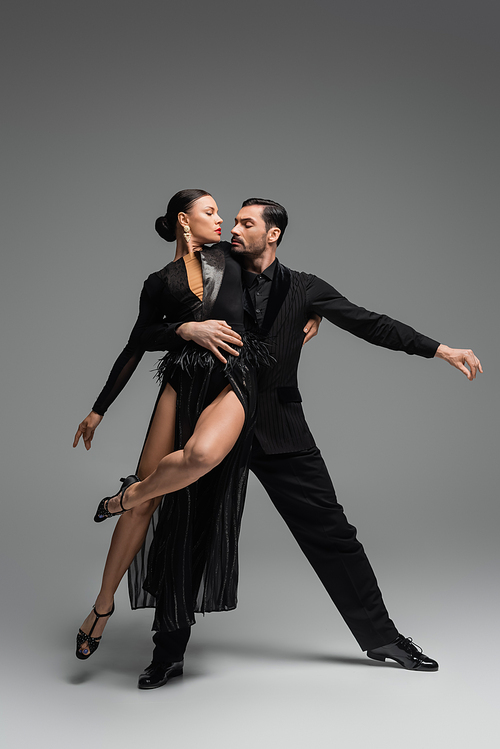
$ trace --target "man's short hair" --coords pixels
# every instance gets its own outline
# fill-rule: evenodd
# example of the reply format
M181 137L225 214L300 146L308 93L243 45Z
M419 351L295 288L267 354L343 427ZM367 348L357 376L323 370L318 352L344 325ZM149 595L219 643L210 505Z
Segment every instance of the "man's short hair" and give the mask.
M277 246L280 244L286 229L288 222L288 216L284 207L275 201L259 198L251 198L246 200L242 203L242 207L245 207L255 205L263 206L262 216L265 223L266 229L268 232L271 228L276 227L280 229L281 233L277 241Z

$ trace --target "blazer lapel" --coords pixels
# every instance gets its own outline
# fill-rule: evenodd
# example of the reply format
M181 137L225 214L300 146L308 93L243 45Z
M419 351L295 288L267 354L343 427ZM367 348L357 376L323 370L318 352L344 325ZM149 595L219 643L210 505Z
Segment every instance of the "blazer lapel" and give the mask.
M263 324L261 330L267 336L284 302L290 288L291 278L291 271L277 260L277 265L274 274L269 298Z
M225 258L223 250L216 246L200 252L203 280L203 319L208 319L220 289L223 277L225 265Z
M202 301L190 290L185 264L182 258L176 261L172 261L156 274L162 279L167 286L169 292L181 305L192 309L196 320L201 320Z

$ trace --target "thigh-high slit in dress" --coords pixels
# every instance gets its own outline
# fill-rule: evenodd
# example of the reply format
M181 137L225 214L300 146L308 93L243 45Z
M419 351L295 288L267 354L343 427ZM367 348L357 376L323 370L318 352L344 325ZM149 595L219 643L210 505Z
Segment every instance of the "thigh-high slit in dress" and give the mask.
M195 612L231 610L237 606L238 539L247 483L249 458L257 407L257 369L272 363L265 344L245 330L240 266L222 244L200 251L203 282L202 300L190 288L185 264L182 259L170 263L146 280L141 296L139 316L126 347L115 363L104 388L93 407L94 412L103 414L127 382L146 350L168 350L158 366L160 389L150 424L150 428L160 398L167 384L171 384L176 393L175 450L182 449L192 434L198 418L205 407L229 384L244 408L245 421L237 442L223 461L210 472L186 488L164 496L152 518L142 547L131 564L128 574L131 608L155 607L154 630L173 631L193 624ZM238 357L225 353L226 366L209 351L191 342L186 344L174 332L179 323L208 319L223 320L242 336L243 344Z

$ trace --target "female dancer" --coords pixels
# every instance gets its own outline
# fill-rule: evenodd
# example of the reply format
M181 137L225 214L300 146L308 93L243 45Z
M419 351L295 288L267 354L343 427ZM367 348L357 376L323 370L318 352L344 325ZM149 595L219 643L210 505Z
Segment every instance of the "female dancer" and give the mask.
M115 363L104 388L89 415L80 424L74 440L75 447L82 436L86 449L90 449L94 432L110 404L126 384L146 350L168 350L159 367L160 388L136 474L126 478L117 494L101 501L94 519L97 523L114 515L121 515L114 532L104 570L101 588L91 613L83 623L77 637L77 658L86 659L97 649L106 621L114 609L113 596L127 568L132 608L156 607L153 629L175 630L193 624L195 611L228 610L236 606L237 566L237 544L248 471L248 462L256 410L256 367L271 363L264 344L244 329L240 266L223 247L205 248L205 244L219 241L222 221L213 197L203 190L181 190L168 203L166 215L155 222L158 233L167 241L177 241L174 260L146 280L141 296L139 315L127 345ZM219 346L210 350L182 340L175 330L181 323L211 319L219 335ZM164 496L167 479L169 493Z

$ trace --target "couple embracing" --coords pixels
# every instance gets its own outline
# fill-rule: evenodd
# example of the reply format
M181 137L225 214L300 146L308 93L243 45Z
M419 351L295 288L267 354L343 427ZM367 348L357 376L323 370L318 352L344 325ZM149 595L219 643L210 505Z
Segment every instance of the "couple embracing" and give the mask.
M95 429L136 368L145 351L166 351L158 366L159 392L135 475L124 478L117 493L100 501L94 519L97 523L118 515L96 603L78 631L76 656L85 660L97 650L106 622L114 610L114 594L127 569L131 608L155 608L153 661L139 677L140 689L153 689L182 673L184 656L196 612L231 610L237 604L238 540L249 469L254 472L292 532L360 646L372 659L393 659L406 669L435 672L439 665L396 628L387 611L371 565L337 498L326 466L305 420L296 376L302 345L317 332L321 317L375 345L428 358L443 358L472 380L483 369L471 349L452 349L423 335L403 323L355 305L319 277L287 268L275 256L289 222L285 208L274 201L257 198L244 201L231 231L232 243L220 242L222 221L214 197L202 190L183 190L171 198L165 215L156 220L156 230L165 241L177 243L174 260L146 279L140 298L139 315L127 343L89 415L80 423L74 442L90 449Z

